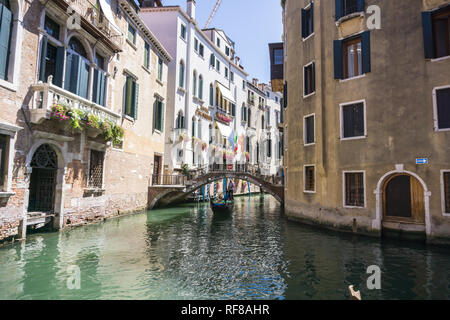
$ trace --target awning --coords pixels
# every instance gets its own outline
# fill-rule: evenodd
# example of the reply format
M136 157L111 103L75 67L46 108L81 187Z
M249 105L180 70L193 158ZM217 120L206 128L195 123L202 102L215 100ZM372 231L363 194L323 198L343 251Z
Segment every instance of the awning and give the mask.
M118 33L122 34L121 30L120 29L115 23L114 17L111 8L111 0L99 0L102 12L110 23L112 27L114 27Z
M216 81L217 84L219 89L222 94L223 98L224 98L230 102L234 104L235 104L235 101L234 96L231 91L219 82Z
M232 132L233 131L231 127L220 123L218 122L216 122L217 128L218 126L220 133L221 131L222 136L227 137L227 138L231 136Z

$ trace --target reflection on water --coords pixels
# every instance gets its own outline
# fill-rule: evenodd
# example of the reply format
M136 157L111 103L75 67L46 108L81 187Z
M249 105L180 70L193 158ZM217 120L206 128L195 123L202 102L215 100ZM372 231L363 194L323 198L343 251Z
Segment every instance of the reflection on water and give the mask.
M65 232L31 236L27 241L0 249L0 299L348 299L347 286L353 283L366 299L450 299L450 250L417 245L392 243L320 230L288 221L282 216L280 207L272 197L237 198L234 214L213 215L208 205L185 205L175 208L151 211L146 214L125 217ZM366 286L368 275L366 271L369 265L378 265L382 271L382 291L369 291ZM81 272L81 290L68 290L68 267L77 265Z

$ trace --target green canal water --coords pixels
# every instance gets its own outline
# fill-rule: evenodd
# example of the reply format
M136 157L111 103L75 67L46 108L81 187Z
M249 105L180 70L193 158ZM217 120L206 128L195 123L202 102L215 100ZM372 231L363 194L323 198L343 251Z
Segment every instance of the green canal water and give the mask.
M320 230L288 221L282 216L279 204L270 196L238 198L233 215L214 216L207 204L190 204L107 221L103 223L58 233L31 235L25 243L17 243L0 249L0 299L348 299L348 286L353 283L361 292L364 299L450 299L450 250L407 243L396 243ZM367 268L373 264L381 268L381 290L367 290ZM72 270L80 270L80 289L72 289L74 284Z

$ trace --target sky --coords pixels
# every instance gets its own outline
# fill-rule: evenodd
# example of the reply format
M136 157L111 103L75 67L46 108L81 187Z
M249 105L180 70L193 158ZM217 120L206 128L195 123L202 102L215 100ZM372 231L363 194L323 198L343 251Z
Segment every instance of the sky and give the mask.
M236 55L241 58L241 64L249 75L248 80L254 78L258 78L260 82L270 83L270 64L268 44L274 42L281 42L282 32L282 10L279 0L223 0L214 18L209 26L224 30L228 37L232 39L235 43ZM200 28L204 27L215 5L216 0L196 0L196 19ZM179 5L186 11L186 0L163 0L163 5Z

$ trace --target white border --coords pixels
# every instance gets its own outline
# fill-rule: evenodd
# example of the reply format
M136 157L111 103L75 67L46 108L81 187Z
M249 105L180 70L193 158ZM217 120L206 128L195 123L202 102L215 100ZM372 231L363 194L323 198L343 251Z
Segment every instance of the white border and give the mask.
M316 63L315 62L314 60L309 63L303 66L303 80L302 78L303 86L303 99L305 99L311 96L315 95L316 91L316 87L315 83L314 84L314 91L306 95L305 94L306 87L305 86L305 69L310 66ZM315 68L313 69L314 75L313 73L314 81L315 82L315 78L316 80L315 73Z
M363 100L359 100L351 102L347 102L339 104L340 122L340 139L341 141L354 140L366 139L367 137L367 114L366 101L364 98ZM343 115L343 107L346 106L356 104L360 104L358 103L363 103L364 113L364 135L362 136L351 137L345 138L344 136Z
M308 164L303 166L303 192L307 194L316 194L317 192L317 181L316 176L317 178L316 169L316 165L314 164ZM314 191L310 191L306 190L306 167L314 167Z
M306 147L308 146L312 146L316 144L316 117L315 113L313 113L303 117L303 138L304 146ZM312 143L307 143L307 137L306 132L307 134L306 127L306 119L310 117L314 117L314 142Z
M351 170L345 171L346 170L342 171L342 177L343 197L343 207L349 209L363 209L367 208L367 204L366 189L367 191L366 184L366 171L364 170ZM364 195L364 206L352 206L346 205L346 182L345 175L348 173L363 173L363 177Z
M315 32L314 15L313 17L313 32L305 38L304 39L302 35L302 41L304 42L308 40L310 38L314 36ZM311 7L312 3L314 3L314 1L313 1L307 5L307 6L302 9L304 10L309 10ZM303 21L301 21L301 24L303 28ZM314 14L314 12L312 13ZM302 31L303 33L303 30Z
M439 129L438 109L437 108L437 91L440 90L446 89L450 89L450 85L448 85L446 86L436 87L434 88L432 93L433 99L434 123L434 131L437 132L443 132L450 131L450 128Z
M450 212L446 212L445 195L444 175L444 173L450 173L450 169L443 169L445 170L441 170L440 178L441 192L441 196L442 210L443 216L448 217L450 217Z

